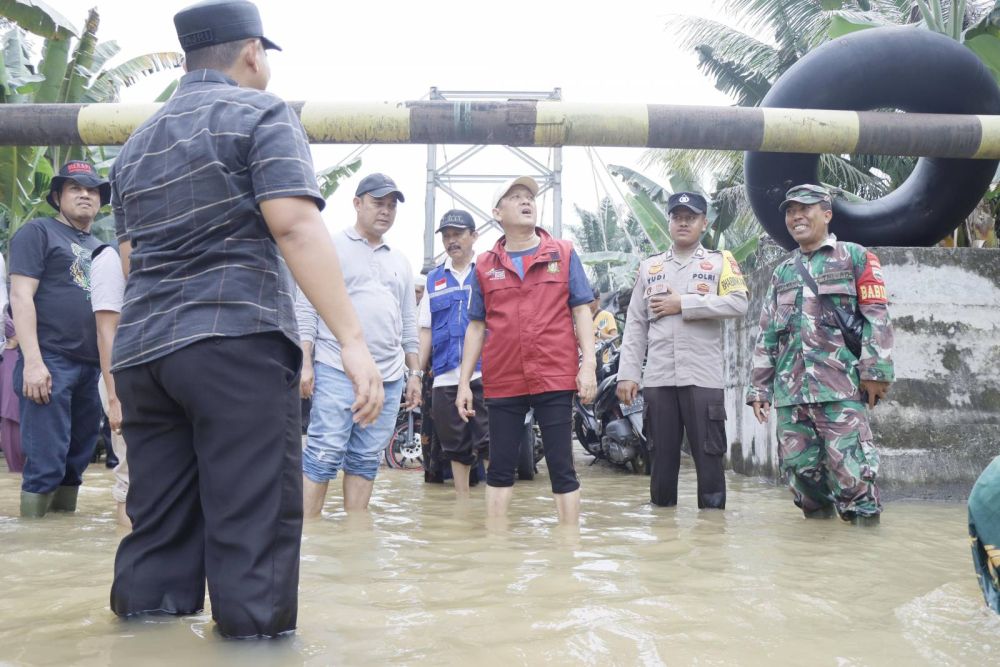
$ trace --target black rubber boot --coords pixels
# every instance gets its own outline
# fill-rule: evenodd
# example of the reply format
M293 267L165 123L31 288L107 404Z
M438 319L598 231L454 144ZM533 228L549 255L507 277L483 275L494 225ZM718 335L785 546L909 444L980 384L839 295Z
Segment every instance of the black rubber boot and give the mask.
M75 512L76 510L79 486L60 486L54 493L50 508L53 511Z
M35 493L22 491L20 502L20 516L23 518L42 518L47 513L53 500L55 492L43 493Z

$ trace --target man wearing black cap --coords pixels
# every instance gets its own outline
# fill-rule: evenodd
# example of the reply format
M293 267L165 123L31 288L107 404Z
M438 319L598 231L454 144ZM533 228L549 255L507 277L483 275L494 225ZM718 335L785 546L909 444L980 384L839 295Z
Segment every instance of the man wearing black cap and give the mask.
M888 295L879 259L873 252L855 243L838 241L828 228L833 216L832 193L823 185L806 183L791 187L778 208L785 214L786 228L799 246L775 267L762 309L746 401L760 423L768 422L772 405L776 408L780 469L791 489L795 504L807 519L823 519L838 515L845 521L864 526L879 525L882 508L877 481L880 460L870 427L868 413L887 392L894 375L892 352L894 336L888 309Z
M471 379L475 416L467 423L461 418L455 404L459 380L465 334L469 324L468 310L475 267L473 247L478 235L473 218L467 211L455 209L443 214L438 230L448 257L427 275L427 297L420 303L420 363L423 370L430 364L434 373L431 409L436 432L446 459L450 461L456 494L460 498L469 496L469 477L471 469L480 461L488 460L489 438L488 417L483 396L481 365L478 361Z
M264 36L256 6L244 0L213 1L193 5L173 17L188 67L173 98L131 135L112 168L113 204L123 261L131 267L114 348L115 385L121 398L131 480L126 507L134 529L119 545L111 594L111 609L121 617L147 613L192 614L203 609L206 578L215 622L226 637L273 637L296 629L302 507L299 375L301 359L294 310L294 285L286 266L341 343L345 369L356 390L352 419L368 424L382 411L382 385L346 291L335 249L319 213L323 208L304 131L294 111L278 97L264 92L271 76L265 49L278 47Z
M648 418L649 439L652 452L650 489L652 503L661 506L676 506L681 446L685 431L697 471L697 507L725 509L726 496L723 457L727 450L722 349L722 320L741 316L747 311L747 291L739 265L728 251L706 250L699 241L708 228L706 198L695 192L678 192L668 198L669 231L673 243L670 249L642 261L626 317L619 366L617 393L620 401L630 406L638 397L640 376Z
M394 223L398 203L405 199L392 179L378 172L361 179L353 201L356 213L355 224L332 237L351 299L360 317L366 342L384 381L385 405L373 424L365 428L351 423L347 409L357 399L345 371L339 338L317 320L316 311L306 297L300 294L295 307L303 351L302 396L313 398L302 466L305 516L309 518L320 516L330 481L343 469L344 508L348 511L366 511L384 449L391 437L405 384L405 409L420 406L422 373L418 369L418 340L412 266L403 254L383 240Z
M102 243L90 234L91 226L101 207L109 202L112 188L87 161L70 161L52 178L47 201L56 211L56 216L31 220L16 232L10 243L11 305L21 350L13 377L14 390L20 395L21 438L26 460L22 480L21 516L41 517L49 510L75 511L79 486L96 444L101 412L97 386L99 363L94 317L90 304L90 278L91 252Z

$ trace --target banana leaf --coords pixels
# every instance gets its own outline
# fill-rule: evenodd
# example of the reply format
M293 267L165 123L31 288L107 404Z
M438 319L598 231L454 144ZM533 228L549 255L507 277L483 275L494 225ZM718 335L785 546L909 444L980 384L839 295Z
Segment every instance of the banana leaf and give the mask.
M45 3L38 0L0 0L0 16L4 17L15 23L25 30L46 39L56 38L59 32L64 31L78 37L78 32L71 22Z
M338 188L341 180L349 177L359 171L361 167L361 158L359 157L353 161L344 165L338 165L328 168L317 173L317 179L321 195L324 199L328 199Z
M672 243L667 231L667 220L664 214L644 192L625 196L625 201L637 220L650 243L656 251L661 252L669 248Z
M121 89L131 86L145 78L161 71L178 68L183 65L183 54L178 52L155 52L133 58L115 67L107 69L99 74L85 93L81 101L94 103L117 101ZM164 101L173 93L173 87L165 97L161 96L157 101Z

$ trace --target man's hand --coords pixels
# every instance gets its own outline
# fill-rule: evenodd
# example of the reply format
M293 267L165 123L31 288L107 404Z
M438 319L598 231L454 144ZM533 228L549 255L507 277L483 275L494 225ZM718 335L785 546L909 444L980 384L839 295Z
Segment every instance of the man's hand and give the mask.
M620 402L630 406L635 400L638 394L639 386L636 382L628 380L622 380L617 383L616 395Z
M652 313L657 318L681 313L681 295L672 292L652 296L649 302Z
M475 411L473 408L473 394L469 382L460 382L457 388L457 392L455 404L460 417L464 422L468 422L471 417L475 416Z
M114 433L120 435L122 432L122 421L123 421L121 404L117 396L109 396L107 417L109 426Z
M50 400L52 385L52 377L43 361L39 361L34 363L25 363L23 370L23 381L22 392L24 397L38 404L48 404Z
M594 401L596 394L596 376L594 366L589 364L583 364L580 369L576 378L577 390L581 403L585 404L589 404Z
M771 406L770 402L766 401L753 401L751 404L754 414L760 424L766 423L769 417Z
M300 377L300 395L302 399L308 399L312 397L315 387L315 373L313 364L310 359L305 359L303 362Z
M404 410L411 410L421 406L422 400L422 385L421 378L414 376L410 376L406 382L405 395L405 399Z
M355 400L351 407L354 422L364 426L374 423L381 412L385 398L382 378L363 340L355 342L345 342L341 349L341 357L345 372L354 384Z
M867 402L870 409L875 407L876 403L880 400L886 398L890 384L889 382L862 379L860 382L861 391L867 395Z

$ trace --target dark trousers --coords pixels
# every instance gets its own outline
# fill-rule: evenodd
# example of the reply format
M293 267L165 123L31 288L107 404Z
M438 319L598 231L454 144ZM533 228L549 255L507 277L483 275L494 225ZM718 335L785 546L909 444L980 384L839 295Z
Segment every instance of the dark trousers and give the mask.
M509 487L513 485L524 428L524 421L529 409L534 409L534 417L541 431L544 453L553 493L564 494L577 490L580 486L573 463L572 444L572 391L554 391L541 394L485 399L489 417L489 467L487 471L487 485L495 487Z
M458 386L434 387L431 408L432 417L445 460L457 462L472 467L480 460L489 458L489 426L487 409L483 395L482 381L478 379L470 384L473 394L473 408L476 414L465 423L459 415L455 403Z
M80 486L83 473L91 461L97 440L102 411L97 385L100 370L98 365L79 362L58 354L43 352L42 358L51 376L52 384L49 404L38 404L22 396L24 358L19 356L13 374L14 389L19 398L21 445L26 460L23 471L22 490L33 493L46 493L54 491L60 486Z
M272 636L293 630L296 626L302 510L302 482L299 384L300 352L291 342L274 333L234 338L214 338L197 342L149 363L123 369L114 375L122 403L131 479L126 508L134 529L119 545L111 594L111 609L120 616L154 612L190 615L203 609L206 577L214 617L224 637Z
M724 509L726 497L723 457L727 449L725 427L724 390L689 386L679 387L649 387L643 389L652 463L650 487L652 503L661 506L676 506L681 445L686 432L696 469L698 490L698 507Z

